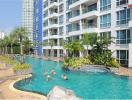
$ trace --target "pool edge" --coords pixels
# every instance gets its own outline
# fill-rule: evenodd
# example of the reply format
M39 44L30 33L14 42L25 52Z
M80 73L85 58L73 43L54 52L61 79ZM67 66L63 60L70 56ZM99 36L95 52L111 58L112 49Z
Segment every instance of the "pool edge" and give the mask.
M9 89L15 92L17 92L29 95L38 97L42 99L42 100L46 100L46 96L39 94L33 92L20 90L14 87L14 84L19 81L23 80L23 79L32 77L32 75L30 74L26 75L25 75L21 77L20 77L12 82L9 86Z

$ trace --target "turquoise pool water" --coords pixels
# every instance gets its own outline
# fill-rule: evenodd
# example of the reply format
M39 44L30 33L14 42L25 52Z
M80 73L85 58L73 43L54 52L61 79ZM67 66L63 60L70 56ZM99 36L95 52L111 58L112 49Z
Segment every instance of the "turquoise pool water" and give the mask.
M62 86L66 88L72 89L75 93L78 96L84 99L132 99L132 77L125 77L119 76L109 73L93 73L75 72L67 72L62 70L61 68L63 65L63 63L59 63L51 61L44 61L40 59L30 58L32 57L27 57L26 60L27 63L32 64L33 70L33 77L25 80L20 81L17 83L15 85L16 88L27 91L32 91L44 94L50 93L49 92L55 85ZM46 81L46 79L43 74L44 71L48 71L50 74L50 72L52 69L56 70L57 74L57 75L54 76L51 81ZM65 73L68 77L70 79L66 81L62 79L61 80L61 75Z

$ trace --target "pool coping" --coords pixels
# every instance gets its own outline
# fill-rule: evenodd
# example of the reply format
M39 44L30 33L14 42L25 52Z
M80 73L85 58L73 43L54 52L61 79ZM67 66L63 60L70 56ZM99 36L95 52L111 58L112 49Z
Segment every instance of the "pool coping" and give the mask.
M30 74L26 75L24 75L15 80L9 85L9 89L15 92L21 93L33 96L37 97L43 100L47 99L46 98L46 96L39 94L33 92L20 90L14 87L14 85L15 83L24 79L32 77L32 75Z

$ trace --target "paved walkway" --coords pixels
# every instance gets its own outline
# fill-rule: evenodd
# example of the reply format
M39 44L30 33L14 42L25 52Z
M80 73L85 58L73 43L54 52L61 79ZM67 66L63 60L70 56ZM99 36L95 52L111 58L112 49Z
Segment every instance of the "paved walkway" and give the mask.
M12 83L13 82L17 80L21 77L23 76L14 76L14 74L11 68L4 70L0 70L0 79L2 79L1 83L0 84L0 100L44 100L47 98L44 96L33 94L28 93L30 92L23 92L18 90L17 92L17 90L15 91L12 89L10 87Z
M116 74L121 75L128 76L132 76L132 69L130 68L121 67L118 69L118 73Z

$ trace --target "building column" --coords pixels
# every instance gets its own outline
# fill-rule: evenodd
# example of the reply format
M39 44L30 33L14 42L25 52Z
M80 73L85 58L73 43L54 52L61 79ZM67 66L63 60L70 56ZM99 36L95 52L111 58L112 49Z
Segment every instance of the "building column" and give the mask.
M58 48L57 53L57 57L60 57L60 50Z
M130 43L129 46L129 60L128 67L132 68L132 43Z

